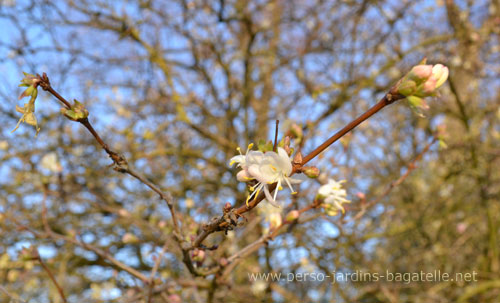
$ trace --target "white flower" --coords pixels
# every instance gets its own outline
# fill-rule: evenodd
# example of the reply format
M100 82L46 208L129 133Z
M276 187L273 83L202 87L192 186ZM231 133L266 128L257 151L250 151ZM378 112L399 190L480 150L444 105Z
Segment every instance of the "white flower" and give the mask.
M267 283L263 280L256 280L256 281L252 283L251 290L254 295L259 295L265 292L265 291L267 287Z
M268 223L270 225L263 231L266 233L271 229L273 229L281 225L283 217L282 216L282 210L281 208L277 208L271 205L266 203L258 208L258 213L264 217L264 221Z
M237 180L241 182L245 182L255 179L248 173L248 164L256 163L263 157L263 153L259 151L251 151L252 146L253 148L253 143L250 143L244 156L241 152L241 149L238 147L237 149L240 154L231 158L229 165L231 166L237 163L237 167L243 168L237 175Z
M253 153L248 155L246 161L248 173L251 177L255 178L258 182L251 190L253 190L247 199L247 203L254 197L258 196L261 190L264 190L267 200L274 206L279 207L276 202L276 198L278 191L283 189L282 184L286 183L292 192L292 194L296 194L291 184L299 183L303 180L291 178L292 169L291 159L283 148L279 147L277 152L269 151L262 155L254 154ZM276 189L273 196L272 196L267 185L277 183Z
M294 195L296 193L291 184L300 183L302 180L289 177L293 169L291 160L287 153L283 148L279 147L277 152L271 151L264 153L260 151L252 151L253 144L250 144L245 155L242 154L240 148L237 149L241 155L234 156L230 160L230 166L235 164L242 169L237 175L237 179L242 182L247 182L255 179L259 182L250 188L251 192L246 201L247 205L250 200L258 196L263 189L267 200L274 206L279 207L276 202L276 198L278 191L283 189L281 185L286 183ZM278 183L273 197L267 185Z
M51 152L43 156L40 162L42 167L52 172L58 173L62 171L62 167L55 152Z
M239 155L232 157L230 160L229 166L231 166L237 163L237 167L242 167L242 168L246 167L246 157L253 146L253 143L250 143L244 156L241 152L241 148L239 147L238 146L237 150L239 153Z
M329 216L334 216L338 214L338 211L345 212L344 207L341 205L344 203L350 203L350 201L346 199L346 191L342 187L342 183L346 182L343 180L338 182L332 179L329 179L327 184L321 186L318 191L319 198L324 200L321 205Z

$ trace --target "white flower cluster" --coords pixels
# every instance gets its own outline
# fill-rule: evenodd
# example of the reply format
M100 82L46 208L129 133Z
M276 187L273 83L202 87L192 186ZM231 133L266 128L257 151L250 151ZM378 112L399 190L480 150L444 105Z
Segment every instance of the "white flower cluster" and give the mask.
M283 189L281 185L286 183L292 192L292 195L296 193L291 184L300 183L302 180L290 177L292 170L292 165L290 157L283 148L278 147L277 152L272 151L268 151L264 153L260 151L252 151L253 144L250 144L245 155L241 154L241 150L238 148L240 154L231 158L230 163L231 166L236 163L242 169L237 175L237 179L242 182L247 182L251 180L255 180L259 182L250 188L251 192L247 198L247 205L250 200L258 196L261 191L263 190L268 201L274 206L279 207L276 202L276 198L278 191ZM277 188L272 196L268 186L277 182Z
M325 209L326 214L330 216L336 216L340 210L344 214L344 207L341 205L344 203L350 203L350 201L346 199L346 190L342 188L342 184L346 180L338 181L338 182L332 179L329 179L327 184L321 186L318 191L318 198L323 200L321 207Z

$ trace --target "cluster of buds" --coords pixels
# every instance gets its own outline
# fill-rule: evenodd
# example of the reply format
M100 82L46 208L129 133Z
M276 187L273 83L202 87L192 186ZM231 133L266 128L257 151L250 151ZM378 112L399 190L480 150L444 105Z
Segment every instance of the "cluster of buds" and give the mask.
M308 177L311 178L316 178L320 175L320 171L317 167L313 166L302 166L303 158L301 153L300 151L295 154L295 155L293 159L293 164L296 165L297 171L302 173Z
M35 127L37 135L40 129L38 126L36 117L34 113L35 111L35 103L38 93L37 89L39 84L41 80L40 77L30 74L24 73L25 77L21 81L20 87L27 87L27 89L19 96L19 100L25 97L30 97L29 103L25 103L23 107L16 105L16 111L22 114L22 116L19 120L15 128L12 132L16 131L22 122L26 123Z
M61 113L69 119L73 121L79 121L87 118L89 114L88 110L87 110L83 104L79 102L75 99L74 101L74 105L69 109L65 108L61 108Z
M47 85L48 79L45 74L42 76L24 73L24 77L21 81L20 87L27 87L20 96L19 99L26 97L30 97L29 102L22 107L16 105L16 111L22 114L22 116L19 120L15 128L12 132L16 131L22 122L34 126L36 130L36 136L40 130L35 114L35 103L38 93L38 86L41 86L45 88L44 84ZM74 105L61 109L61 113L69 119L75 121L80 121L80 122L88 117L89 113L83 104L74 99Z
M205 259L206 255L205 251L201 249L195 248L191 253L191 257L193 261L195 261L197 266L201 266Z
M431 65L426 65L426 58L420 64L413 67L408 74L403 77L396 85L396 92L402 95L404 95L412 106L426 109L428 107L423 98L430 96L435 96L437 92L437 89L445 83L448 77L449 71L447 67L441 64Z

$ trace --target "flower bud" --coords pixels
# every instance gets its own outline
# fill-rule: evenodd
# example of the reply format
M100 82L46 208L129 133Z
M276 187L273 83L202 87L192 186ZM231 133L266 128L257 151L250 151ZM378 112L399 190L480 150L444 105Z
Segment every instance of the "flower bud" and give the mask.
M360 192L359 192L355 194L357 195L356 196L361 200L365 200L366 199L366 195L364 193Z
M307 177L312 178L316 178L319 176L320 172L320 170L316 167L312 166L302 167L302 171Z
M274 214L270 214L269 217L270 229L276 228L282 224L282 219L281 214L277 213L272 213Z
M420 64L413 67L409 73L400 80L396 86L397 93L406 96L411 106L424 109L428 108L427 104L421 99L430 96L434 96L436 93L436 89L440 87L446 80L449 72L447 67L441 64L431 65L425 65L425 58Z
M298 164L302 163L303 157L301 152L300 151L296 153L293 159L293 163L297 163Z
M37 84L41 81L38 76L37 76L23 72L23 73L25 77L21 80L21 84L18 85L20 86L30 86L39 85Z
M289 136L285 136L284 140L283 141L283 147L287 146L288 148L290 145L290 143L291 141Z
M415 96L408 96L407 99L411 106L419 108L428 109L429 107L425 101L423 100L425 99Z
M295 138L299 138L299 139L303 137L303 132L302 127L295 123L293 123L290 128L289 131L291 135Z
M127 217L131 215L130 214L126 209L122 208L120 210L119 208L118 214L123 217Z
M229 212L231 210L232 206L230 202L226 202L224 206L223 211L225 213Z
M134 244L139 242L139 239L134 235L130 233L125 233L122 237L122 242L126 244Z
M418 65L413 67L408 75L409 78L418 81L416 82L421 82L426 80L430 77L433 72L433 66L431 65Z
M436 79L436 88L439 88L447 80L449 73L449 68L441 64L436 64L432 69L432 78L435 79Z
M88 118L89 113L88 111L83 104L79 102L75 99L74 101L74 105L69 109L65 108L61 108L61 113L67 117L69 119L73 121L77 121Z
M429 78L423 85L421 90L425 95L432 94L436 88L436 79L432 78Z
M229 266L229 262L228 259L224 258L222 258L219 260L219 264L223 267L227 266L228 264Z
M397 92L405 96L409 96L414 94L417 90L417 86L415 81L409 80L405 80L407 81L403 81L398 85Z
M39 258L39 254L36 248L34 247L23 247L18 256L19 256L20 260L24 261L28 261L35 260Z
M192 257L193 261L194 261L201 264L205 259L205 255L206 255L204 250L196 249L192 251Z
M167 302L172 303L181 303L182 301L180 296L176 294L172 294L167 297Z
M286 221L289 221L290 222L295 220L299 218L300 214L298 210L293 210L289 212L286 216Z

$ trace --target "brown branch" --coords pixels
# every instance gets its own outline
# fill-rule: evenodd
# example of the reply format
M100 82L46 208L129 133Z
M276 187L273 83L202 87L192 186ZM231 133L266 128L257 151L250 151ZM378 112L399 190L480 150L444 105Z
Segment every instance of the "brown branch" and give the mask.
M291 221L283 220L283 222L278 226L271 230L268 234L264 235L254 242L248 245L227 259L227 261L230 263L222 269L223 271L218 280L222 282L222 281L226 280L227 277L238 264L241 261L247 256L254 252L263 246L268 244L268 242L272 240L279 235L283 227L292 223L296 222L296 220ZM314 200L312 203L298 210L299 213L302 214L312 209L319 208L320 204L318 200Z
M23 303L27 303L9 292L1 285L0 286L0 291L1 291L12 300L8 302L15 302L17 301Z
M360 124L379 111L386 106L389 105L398 100L405 98L405 97L394 92L395 88L392 88L390 92L385 95L379 102L363 114L348 124L319 146L303 158L303 160L300 166L303 166L318 155L336 141ZM295 168L294 171L298 171Z
M278 133L279 129L278 128L279 124L279 120L276 120L275 133L274 142L273 151L275 152L277 151L278 141L277 143L278 139Z
M301 163L294 163L292 174L300 171L303 166L318 155L336 141L360 124L388 105L406 97L396 93L396 87L394 86L389 91L379 102L368 110L363 114L348 124L319 146L306 156L303 159ZM217 219L213 220L210 224L204 225L203 231L197 238L191 248L192 249L200 246L205 238L216 231L225 230L219 225L226 221L223 215ZM246 203L233 211L238 217L254 208L265 198L265 194L262 192L252 200L248 202L248 206ZM276 189L276 183L269 186L269 191L272 192Z
M112 257L110 254L100 249L89 244L84 243L79 241L74 238L68 237L57 233L52 230L48 222L47 216L47 212L46 201L47 193L44 189L44 197L42 203L42 224L44 225L45 233L46 237L51 238L54 240L61 240L72 243L79 246L92 251L103 258L107 260L114 265L121 269L126 271L132 275L138 278L145 283L148 283L148 279L145 275Z
M168 246L167 243L165 243L153 267L150 276L149 285L148 298L146 302L151 303L153 295L153 291L155 283L155 276L158 269L160 265Z
M63 302L65 303L68 301L67 300L61 287L58 283L50 269L49 269L43 261L38 251L39 250L34 249L33 254L34 252L34 256L33 257L39 262L42 267L47 273L49 277L52 281L56 288Z
M114 163L114 169L119 172L128 174L143 183L159 195L161 199L166 202L171 214L176 238L180 241L181 236L174 208L172 202L172 198L169 194L164 192L150 181L129 167L128 163L125 157L117 152L113 151L104 141L93 127L87 117L82 119L78 119L77 122L81 123L93 136L98 143L105 151L107 153ZM45 91L47 91L59 100L67 109L71 109L71 104L55 90L51 86L48 76L44 72L42 76L37 75L40 81L39 84Z
M188 249L183 244L183 237L179 225L175 209L173 204L171 195L162 191L159 187L137 172L130 167L125 157L117 152L113 151L104 141L93 127L88 118L75 120L82 124L93 136L98 143L105 151L112 160L114 164L114 169L119 172L128 174L147 186L159 195L161 199L165 201L168 207L172 217L174 232L174 236L179 247L182 251L183 256L183 260L190 272L195 275L200 275L196 271L189 256ZM44 72L42 76L38 75L39 84L44 90L49 92L61 102L67 109L71 109L70 103L56 91L51 86L48 76ZM133 274L142 280L147 283L148 279L144 280L144 276L137 272ZM131 267L127 270L133 270Z

